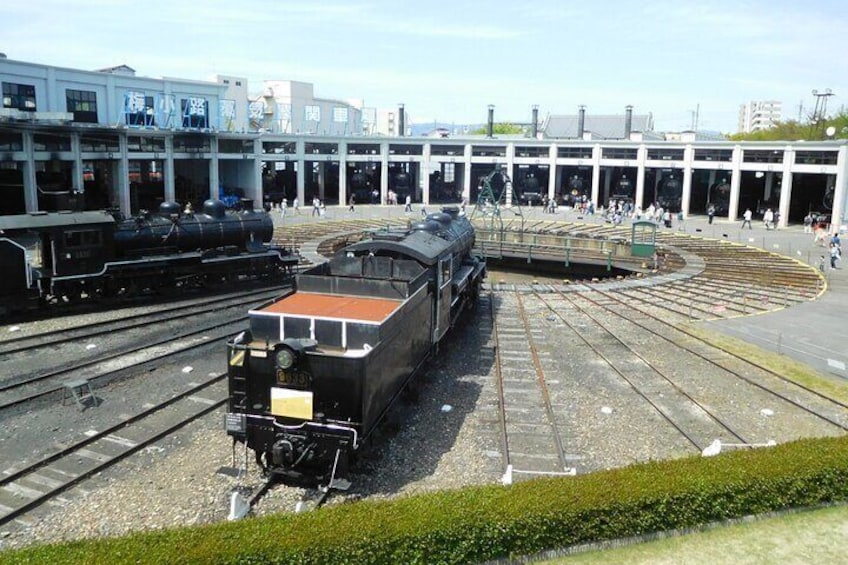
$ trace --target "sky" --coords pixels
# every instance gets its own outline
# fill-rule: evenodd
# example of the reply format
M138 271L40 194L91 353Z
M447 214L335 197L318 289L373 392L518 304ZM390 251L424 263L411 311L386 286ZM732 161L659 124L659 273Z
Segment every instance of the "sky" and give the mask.
M402 102L413 124L434 122L462 124L486 122L488 105L493 104L495 122L530 122L531 107L538 104L540 119L549 114L575 114L582 103L588 114L623 114L625 105L633 105L635 114L653 114L656 132L691 129L697 109L699 129L736 132L739 105L751 100L781 100L785 119L808 118L816 104L812 90L833 92L827 99L829 114L848 104L848 3L843 0L735 0L620 1L608 0L443 1L365 0L208 0L191 2L151 0L34 0L6 3L0 19L0 50L10 59L90 71L126 63L141 76L210 80L217 74L247 77L251 93L261 93L263 80L294 80L314 83L316 98L359 99L368 107L394 108Z

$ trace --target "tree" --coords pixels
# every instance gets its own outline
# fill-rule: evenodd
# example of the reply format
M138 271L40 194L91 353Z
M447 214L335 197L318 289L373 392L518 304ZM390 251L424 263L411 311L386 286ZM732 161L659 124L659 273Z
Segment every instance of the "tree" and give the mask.
M493 123L493 135L518 135L526 133L526 128L523 126L510 123ZM480 134L484 135L488 133L487 125L471 131L470 133L475 135Z
M828 118L817 124L811 121L804 123L794 120L790 120L778 122L771 128L748 133L738 133L730 136L730 140L741 141L790 141L801 140L848 139L848 112L843 111L838 115ZM835 133L832 138L827 136L826 132L829 127L834 127Z

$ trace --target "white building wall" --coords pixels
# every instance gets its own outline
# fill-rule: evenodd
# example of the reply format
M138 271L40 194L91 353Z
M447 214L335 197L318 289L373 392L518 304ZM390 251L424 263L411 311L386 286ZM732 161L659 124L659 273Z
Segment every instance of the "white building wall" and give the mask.
M738 131L746 133L767 129L773 126L774 123L782 120L782 105L781 101L770 100L766 101L752 101L740 106L739 115Z

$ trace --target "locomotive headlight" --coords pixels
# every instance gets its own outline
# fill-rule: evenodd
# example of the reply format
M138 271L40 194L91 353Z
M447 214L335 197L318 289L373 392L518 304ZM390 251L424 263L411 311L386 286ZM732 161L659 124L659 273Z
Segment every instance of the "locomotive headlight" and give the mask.
M286 347L281 347L276 353L276 364L279 369L287 370L293 366L295 362L295 353L290 349Z

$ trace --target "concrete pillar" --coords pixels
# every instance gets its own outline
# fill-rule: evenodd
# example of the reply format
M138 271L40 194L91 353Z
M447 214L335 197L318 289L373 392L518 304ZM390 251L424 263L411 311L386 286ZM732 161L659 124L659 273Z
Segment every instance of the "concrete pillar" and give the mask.
M173 202L176 200L175 193L175 172L174 161L173 140L173 136L167 136L165 140L165 146L164 169L163 173L164 179L164 201Z
M733 149L731 164L731 177L730 184L731 188L728 206L728 220L735 220L739 214L739 203L741 180L742 146L736 145Z
M687 145L684 149L684 163L682 189L681 204L681 210L686 218L688 216L690 211L691 201L692 183L694 154L694 149L691 145Z
M349 197L347 193L348 184L347 177L347 141L340 141L338 146L339 164L339 205L343 206L347 204ZM365 204L364 202L358 204Z
M424 143L422 150L422 160L420 168L419 166L420 183L422 187L422 201L424 205L429 205L430 201L430 174L436 169L435 164L431 162L431 143Z
M515 144L510 142L506 146L506 169L511 179L515 170Z
M548 163L549 168L548 191L549 198L554 199L556 192L556 187L560 185L561 177L556 163L557 155L557 148L555 144L551 144L549 148Z
M599 144L594 144L592 152L592 168L591 191L591 200L595 205L597 207L599 203L600 177L600 168L601 148ZM609 181L609 178L607 178L607 185Z
M389 152L390 148L389 143L384 142L380 144L380 165L381 169L380 184L381 203L386 203L389 184Z
M213 136L210 141L210 147L211 153L209 163L209 185L207 189L207 197L214 199L218 198L219 175L219 151L218 136ZM261 183L260 190L255 192L258 196L257 201L260 208L264 200L261 192Z
M790 202L791 202L792 182L792 168L794 160L794 153L791 146L787 146L784 151L783 160L783 169L782 182L780 194L779 207L778 207L780 215L778 227L786 227L788 222Z
M128 145L126 132L119 135L119 146L120 150L119 159L119 180L120 210L123 215L131 215L131 204L128 160ZM168 155L168 149L173 147L172 139L169 135L165 140L166 146L166 155ZM114 156L109 152L110 159Z
M23 183L25 206L27 212L33 212L38 211L38 198L34 154L34 133L30 131L24 131L22 134L22 148L26 159L23 164Z
M472 145L467 143L464 147L463 164L463 177L462 198L472 204L477 204L470 202L470 196L472 177L471 169L472 149Z
M255 139L253 145L253 153L251 161L251 172L250 176L252 186L246 187L254 196L254 206L261 208L264 202L264 189L262 175L262 143L260 139ZM217 186L216 189L216 196L213 198L217 198Z
M73 156L74 162L72 173L72 187L74 191L81 192L85 191L84 190L83 167L81 153L80 135L77 131L70 134L71 150Z
M837 159L837 168L835 182L834 203L831 211L832 217L832 224L837 228L845 223L846 211L846 195L848 192L846 189L846 183L848 183L848 153L848 147L844 145L839 147Z
M634 199L634 206L641 206L644 201L646 164L647 158L647 147L643 145L640 145L637 150L637 166L636 187Z
M301 139L296 141L296 147L297 185L297 198L301 206L305 206L305 178L308 173L306 169L305 150L305 141Z

